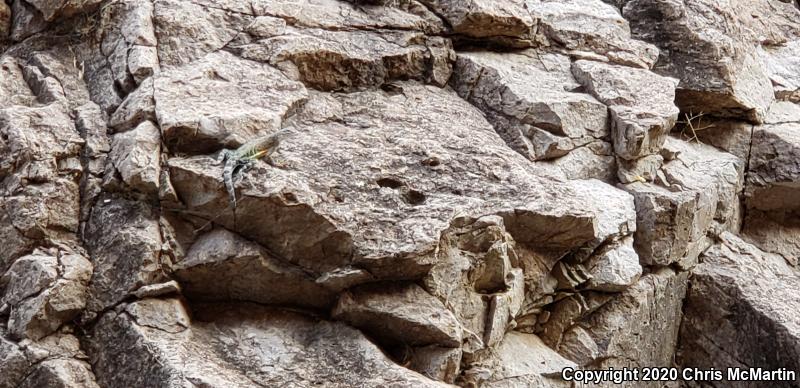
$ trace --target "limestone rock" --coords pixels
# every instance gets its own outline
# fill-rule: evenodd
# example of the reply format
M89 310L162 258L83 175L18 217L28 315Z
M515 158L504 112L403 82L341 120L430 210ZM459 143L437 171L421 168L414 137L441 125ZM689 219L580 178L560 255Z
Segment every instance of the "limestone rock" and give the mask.
M576 364L566 359L548 347L535 335L516 332L510 332L499 346L495 356L485 361L479 366L473 368L473 372L477 372L481 369L487 371L485 379L477 373L466 373L463 383L483 384L483 386L501 387L508 388L537 386L547 388L568 387L572 384L560 379L561 370L568 367L577 368Z
M676 262L683 266L692 266L698 256L710 243L706 236L712 225L721 225L738 230L739 218L739 206L736 200L743 187L744 161L703 144L681 141L669 136L662 153L667 161L659 171L655 183L633 183L623 186L636 197L637 218L636 248L644 264L652 265L668 265Z
M663 166L662 171L666 180L663 184L673 188L700 193L700 212L710 211L710 217L723 224L735 216L738 210L737 195L742 191L744 184L744 177L745 161L734 156L717 150L701 143L685 142L679 141L673 137L669 137L664 148L665 153L671 154L675 157Z
M735 156L744 161L749 160L751 139L754 126L748 122L735 120L715 120L709 124L701 121L698 124L702 127L710 126L700 131L696 132L698 141L711 145ZM687 133L684 129L682 137L690 139L695 135Z
M298 305L315 308L328 308L333 306L335 295L301 270L275 257L256 244L246 240L224 229L216 229L197 238L187 253L185 259L175 265L175 275L183 285L186 295L196 300L239 300L280 305Z
M659 51L655 46L632 38L629 25L618 10L600 0L527 0L526 4L533 17L540 22L539 33L546 36L551 43L577 57L591 57L589 53L602 55L609 61L623 65L639 67L647 69L651 68L658 58Z
M161 268L160 253L162 241L158 221L153 209L145 203L115 197L105 194L99 197L87 226L85 238L94 266L94 270L89 290L89 299L87 309L91 312L97 312L118 303L139 287L157 282L163 275Z
M636 182L651 182L655 180L662 165L664 160L662 156L656 154L647 156L634 160L627 160L620 158L618 161L618 167L617 176L620 182L624 184Z
M0 175L3 179L0 185L0 216L1 221L0 233L6 242L0 250L0 272L8 269L16 259L31 252L45 240L56 241L73 239L79 227L79 178L82 172L80 156L84 141L80 136L69 113L66 98L61 88L52 88L58 82L52 77L47 77L37 68L22 66L19 59L3 56L0 60L2 71L0 86L0 99L3 103L0 115Z
M122 180L134 190L146 193L154 193L158 191L160 169L161 137L159 129L150 121L144 121L132 130L114 135L112 139L109 157L122 177Z
M800 242L798 50L800 13L794 0L119 0L5 0L0 9L0 388L67 387L446 387L564 387L562 368L726 367L798 368L796 296ZM279 130L286 134L274 149L255 150L231 170L233 193L225 186L220 153ZM629 383L632 388L682 385Z
M417 285L376 284L362 286L348 291L342 294L332 314L335 319L345 321L355 327L361 328L374 337L390 342L397 341L411 345L422 346L436 344L447 347L460 347L462 338L462 331L459 323L441 302Z
M462 357L462 348L450 348L431 345L430 346L415 348L411 356L410 361L409 368L418 372L434 380L442 381L453 384L460 373L460 364Z
M800 223L797 213L787 212L763 212L752 210L747 213L747 215L742 232L742 238L766 252L777 254L781 256L790 264L796 267L800 262Z
M0 326L0 367L3 371L3 377L0 381L0 387L6 388L17 387L31 388L36 387L77 387L98 388L91 366L86 362L86 357L81 350L78 338L70 334L57 333L44 338L36 342L24 341L17 343L7 340L4 328Z
M637 220L637 230L635 238L636 249L643 263L649 265L667 265L681 260L689 250L692 236L702 233L694 232L695 228L694 213L697 207L697 198L693 193L685 192L672 192L660 186L637 182L624 186L636 198Z
M359 385L376 386L388 384L428 387L442 387L446 386L395 364L358 331L341 323L322 321L292 312L270 309L254 304L216 306L203 304L194 309L191 322L182 304L176 299L137 301L123 312L110 311L103 316L94 328L88 344L92 364L98 373L98 384L109 387L156 387L170 384L250 387L257 381L265 386L326 384L346 386ZM107 347L110 342L120 346ZM134 362L120 362L124 359Z
M253 9L258 18L272 17L285 20L298 27L328 30L416 30L423 31L431 35L441 34L444 28L442 21L421 4L412 0L382 0L350 1L346 2L327 0L254 0L252 4Z
M606 107L588 94L575 91L581 86L572 75L570 59L564 55L526 50L519 53L469 52L459 54L454 77L451 83L460 95L483 110L501 114L513 120L520 126L526 125L550 132L555 135L577 140L587 137L600 138L608 134ZM503 135L511 145L524 145L524 140L512 139L512 132ZM535 155L530 155L533 160L540 159Z
M17 339L27 339L37 340L51 334L78 315L86 305L88 284L92 270L92 264L81 255L59 252L57 258L44 252L36 251L31 254L18 259L0 279L0 284L4 285L5 291L0 301L0 305L10 306L9 329L10 335Z
M680 320L682 301L686 292L687 280L687 273L676 273L670 269L665 268L644 276L633 286L582 318L564 332L560 342L552 345L560 354L584 367L604 369L609 367L662 366L671 366L675 352Z
M252 16L218 7L208 7L198 3L176 0L154 1L152 16L152 23L155 37L158 42L158 57L162 67L167 68L188 64L225 47L250 23ZM229 78L223 75L223 80Z
M588 94L577 92L580 86L572 75L569 58L563 55L528 50L514 54L510 53L472 52L459 54L451 84L460 95L485 112L489 120L508 145L530 159L537 161L540 166L568 179L582 179L595 178L608 181L613 180L608 172L614 170L615 162L609 144L604 140L609 133L606 107Z
M800 79L797 75L800 68L800 40L794 40L783 45L774 47L765 47L764 51L760 52L767 69L767 73L772 83L776 99L785 101L800 102Z
M796 272L792 271L780 257L765 253L730 234L724 234L719 242L704 253L702 263L692 272L692 286L687 295L677 361L681 364L701 368L742 368L759 367L768 370L783 368L795 371L798 367L798 321L795 316L798 309L798 300L795 294L799 281ZM724 386L739 387L751 386L748 382L724 381Z
M623 241L616 243L610 247L605 248L602 252L589 259L584 265L587 269L588 273L591 277L586 285L586 289L593 290L611 292L619 292L624 290L638 281L642 273L642 269L639 263L639 257L633 248L633 237L627 237Z
M154 90L153 77L142 83L139 87L130 93L126 97L109 117L109 126L116 131L126 131L132 129L146 120L157 122L155 110Z
M450 64L453 55L450 42L437 37L427 37L422 32L410 31L387 31L381 34L367 31L335 31L287 27L283 34L240 47L244 58L270 63L312 88L329 91L344 91L359 90L382 85L396 80L413 79L430 82L443 87L450 75Z
M791 210L800 209L800 192L798 192L798 182L800 182L800 121L766 125L754 127L746 193L748 207L766 211L782 209Z
M155 3L160 8L170 3L160 1L156 2L144 1L127 1L109 4L102 8L102 17L99 22L102 26L103 35L100 48L107 61L106 66L111 74L116 88L126 93L130 92L160 69L153 17Z
M524 288L523 264L518 260L525 248L519 247L509 233L503 219L496 216L489 216L476 219L465 219L457 223L458 227L448 231L443 237L439 249L440 260L430 271L423 282L425 288L444 303L451 310L462 326L465 334L464 352L469 356L485 348L491 348L498 344L520 311L525 297ZM529 275L532 279L539 274L532 268Z
M469 0L465 3L452 0L422 0L421 2L431 8L437 15L441 15L447 23L451 26L454 33L461 34L473 38L509 38L513 41L519 40L523 41L530 40L535 29L535 21L526 9L523 0Z
M572 68L576 78L593 96L608 106L611 118L611 129L614 148L618 156L629 160L657 153L663 144L667 134L677 120L678 111L673 102L676 83L674 79L659 76L647 70L616 66L595 62L582 60L574 63Z
M160 73L154 80L155 113L166 145L173 151L194 152L209 152L224 147L236 147L253 138L280 128L283 119L305 99L307 94L302 84L290 80L273 68L256 62L244 60L225 52L218 52L206 56L202 59L189 65Z
M632 0L625 3L622 14L630 21L634 36L658 45L663 55L655 71L681 80L676 97L681 110L696 113L704 112L720 116L736 117L758 122L763 119L774 95L768 74L757 53L758 43L780 44L797 35L797 22L800 11L791 4L764 0L752 1L732 1L724 7L720 7L714 1L704 0L677 1L665 0Z
M603 177L602 173L592 170L589 166L593 164L607 165L603 160L608 160L610 155L603 156L603 152L572 152L591 143L598 144L587 149L602 148L600 139L608 136L607 107L587 94L573 91L581 88L571 73L570 60L567 56L530 50L517 53L470 52L459 54L451 84L461 97L466 99L486 113L487 117L504 140L514 149L531 160L554 160L553 164L566 176L572 179Z
M573 247L628 231L629 220L608 217L601 203L618 191L612 188L599 196L593 189L577 192L567 185L538 177L533 166L506 146L479 112L452 94L437 88L408 83L399 85L400 93L372 92L337 95L341 119L295 123L295 133L284 141L272 157L286 167L276 168L260 162L243 176L235 225L221 181L221 169L208 157L169 160L172 183L187 208L256 241L291 262L318 273L350 265L366 269L377 277L419 277L434 263L432 254L441 234L452 223L454 211L470 215L496 214L503 218L512 236L519 242L552 247ZM572 209L587 209L587 203L594 203L590 211L565 211L573 200L583 202ZM601 189L606 185L596 181L589 186ZM470 178L460 177L461 172L468 172ZM271 222L261 222L268 214Z

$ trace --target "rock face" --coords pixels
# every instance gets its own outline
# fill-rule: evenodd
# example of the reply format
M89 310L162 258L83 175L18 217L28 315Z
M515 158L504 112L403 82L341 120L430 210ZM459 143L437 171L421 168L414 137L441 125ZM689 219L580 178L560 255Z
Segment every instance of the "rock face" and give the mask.
M579 385L561 378L564 370L650 367L800 369L798 299L800 248L800 64L800 12L794 2L684 0L142 0L0 1L0 317L0 387L569 387ZM742 381L672 382L668 386L761 386ZM798 387L796 377L775 385ZM651 386L638 380L624 386Z
M796 370L798 366L798 342L800 338L798 322L796 315L798 299L794 293L798 286L797 272L790 268L783 259L776 255L765 253L728 233L721 236L721 241L703 254L703 262L695 270L692 276L692 286L687 296L682 327L678 361L686 365L696 365L701 368L726 367L778 369ZM730 382L724 385L736 387L752 386L750 382ZM780 386L794 386L795 382L784 382Z
M705 0L674 1L668 0L629 0L622 7L623 15L631 22L635 37L654 43L662 49L662 54L655 70L682 80L677 91L677 101L681 109L697 113L704 112L762 122L775 95L770 80L775 78L780 71L764 65L759 54L759 46L763 45L768 48L785 44L798 38L798 18L800 11L793 4L767 0L751 1L732 1L721 7L713 1ZM785 87L781 86L777 91L781 96Z

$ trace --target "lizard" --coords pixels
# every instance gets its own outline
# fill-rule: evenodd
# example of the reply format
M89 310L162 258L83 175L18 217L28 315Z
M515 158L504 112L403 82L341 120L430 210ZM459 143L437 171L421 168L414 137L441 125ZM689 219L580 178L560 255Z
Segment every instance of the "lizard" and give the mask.
M289 129L283 129L272 134L256 138L247 142L234 150L223 149L217 157L217 163L224 163L222 178L230 199L231 205L235 212L236 207L235 182L236 176L252 167L255 161L267 157L268 163L272 164L269 158L275 151L278 147L280 143L290 131Z

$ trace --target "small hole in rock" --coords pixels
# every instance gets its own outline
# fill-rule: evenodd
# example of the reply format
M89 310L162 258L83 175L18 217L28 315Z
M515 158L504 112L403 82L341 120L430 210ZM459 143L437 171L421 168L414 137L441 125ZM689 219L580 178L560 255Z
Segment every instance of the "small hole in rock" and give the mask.
M423 193L416 190L410 190L406 193L405 197L408 203L414 205L418 205L424 203L426 199L426 197Z
M403 90L400 86L392 84L385 84L381 86L381 89L389 95L392 96L398 95L403 93Z
M441 163L439 159L435 157L431 157L422 161L422 164L428 166L432 167L436 167L440 165Z
M382 187L388 187L394 189L396 189L403 186L405 184L399 180L394 178L386 177L385 178L381 178L377 180L377 184Z
M288 193L283 193L282 196L283 198L286 203L297 203L298 200L295 194L290 192Z

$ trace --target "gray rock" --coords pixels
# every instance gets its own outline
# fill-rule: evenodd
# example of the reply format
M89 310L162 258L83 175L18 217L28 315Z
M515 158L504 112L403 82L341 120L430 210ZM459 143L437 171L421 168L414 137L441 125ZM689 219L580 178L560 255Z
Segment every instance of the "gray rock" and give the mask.
M142 81L159 70L160 66L157 49L157 44L153 22L154 3L147 1L127 1L108 4L102 7L99 18L98 29L102 31L102 40L99 48L104 57L104 66L113 79L115 89L122 91L121 97L135 89ZM155 2L162 7L165 2Z
M62 388L78 387L95 388L99 388L99 386L95 381L95 377L91 370L90 366L86 361L73 359L54 359L44 361L36 365L27 377L20 383L19 388L53 387Z
M47 28L47 23L39 12L31 5L25 1L13 1L11 4L11 17L12 15L10 39L14 41L20 41Z
M109 118L109 127L115 131L126 131L132 129L146 120L157 122L155 107L153 77L141 83L139 87L127 95Z
M742 239L756 246L763 251L780 255L790 264L796 267L800 264L800 222L798 222L798 214L790 212L765 212L750 210L747 215L742 231Z
M49 83L53 85L51 94L58 95L53 99L58 99L62 95L67 98L70 109L75 109L90 102L90 96L88 88L80 74L80 64L78 64L78 57L74 50L59 44L55 44L46 50L38 51L30 54L28 72L29 84L34 77L31 73L35 70L44 79L42 83Z
M607 110L604 105L587 94L573 91L580 87L571 72L569 57L562 55L527 50L519 53L502 54L489 52L472 52L459 54L451 84L460 95L487 113L503 139L513 148L532 160L550 159L562 156L575 148L608 135Z
M651 366L671 366L674 358L681 314L682 301L686 292L687 276L686 272L676 273L670 269L664 268L644 276L633 286L614 297L600 307L579 319L563 333L560 342L552 345L556 351L582 366L594 369Z
M795 67L800 15L795 1L733 0L721 5L709 0L155 0L151 1L19 0L0 2L0 308L0 387L252 387L438 386L563 387L559 372L564 367L743 366L794 367L794 296L799 248L796 149L800 118ZM286 129L282 143L233 173L237 206L232 206L217 156L254 138ZM693 272L689 301L682 301Z
M368 31L344 31L312 29L301 29L287 27L282 35L268 38L241 47L243 58L261 61L274 65L292 77L313 88L329 91L345 91L360 90L380 86L395 80L415 79L443 86L450 76L453 54L450 42L438 37L429 37L418 31L385 31L380 34Z
M81 255L64 253L59 252L58 257L46 255L39 251L17 260L3 276L0 282L7 285L0 303L7 304L11 309L8 325L10 335L17 339L27 339L37 340L51 334L78 315L86 305L88 284L92 271L92 264Z
M585 289L600 291L611 292L620 292L637 282L642 274L642 268L639 263L639 257L633 248L633 237L627 237L623 240L605 249L591 258L584 264L590 277Z
M674 92L677 82L673 79L659 76L647 70L618 66L582 60L574 63L572 68L576 78L593 96L608 106L611 118L611 129L614 148L619 157L630 160L657 153L663 144L667 134L674 125L679 112L674 103Z
M709 144L733 155L744 161L749 160L751 139L754 126L748 122L733 120L714 120L710 124L700 123L701 127L712 126L696 132L697 140L704 143ZM683 137L690 139L695 135L684 130Z
M27 359L22 349L20 349L19 345L3 337L0 340L0 353L2 356L0 359L0 366L4 372L3 379L0 379L0 387L5 388L15 388L24 379L27 374L30 363ZM0 329L0 333L5 334L4 330Z
M650 69L658 58L659 50L653 45L631 38L630 27L618 10L600 0L527 0L526 4L533 17L539 21L539 33L545 36L553 46L560 48L577 57L592 57L599 54L607 60L619 64Z
M161 148L161 135L159 130L151 121L144 121L133 129L126 132L116 134L112 138L109 158L116 168L125 183L130 186L132 190L153 194L158 192L160 181L159 177L161 166L160 160Z
M459 94L486 113L488 119L508 145L553 174L568 179L584 179L595 178L607 181L613 180L613 174L608 173L616 168L610 144L603 140L609 136L607 107L586 93L579 92L580 86L572 75L569 58L564 55L536 51L531 49L516 53L472 52L459 53L450 84Z
M461 348L450 348L431 345L430 346L415 348L410 358L409 368L418 372L431 379L441 381L452 384L460 373L460 364L462 357L462 352Z
M734 1L722 10L715 2L707 0L693 0L682 2L667 0L650 1L634 0L626 2L622 14L630 21L634 36L657 45L661 48L662 58L655 71L680 79L676 100L681 110L696 113L704 112L720 116L736 117L758 122L762 120L774 96L773 90L767 71L762 63L756 50L759 43L779 44L796 35L799 12L792 4L765 0L749 1Z
M795 371L799 368L798 345L800 329L795 315L798 310L796 290L800 283L797 276L779 256L765 253L730 234L723 234L719 242L704 253L702 263L695 268L692 274L692 286L687 295L684 311L677 362L681 365L689 365L700 368L746 368L755 367L771 370L782 368ZM709 386L753 387L752 381L725 381L721 382L711 382ZM775 382L777 386L795 386L797 381Z
M623 186L636 197L637 218L636 249L645 265L668 265L672 263L690 267L694 264L698 254L711 244L706 235L714 224L737 230L740 222L737 198L743 187L744 161L714 148L700 143L682 141L669 136L662 153L667 161L659 172L655 183L633 183Z
M365 285L347 291L341 294L338 303L332 313L333 318L344 321L363 330L381 341L406 343L410 345L423 346L435 344L446 347L460 347L462 338L462 329L455 317L440 301L415 284L402 285L398 284L377 284Z
M673 137L669 137L664 148L665 153L675 156L661 168L666 180L661 183L674 189L679 188L685 191L692 191L699 194L699 213L709 212L709 216L701 215L723 224L735 217L738 210L737 195L742 191L744 184L744 177L745 161L701 143L679 141Z
M175 274L183 286L186 295L195 300L238 300L280 305L293 305L323 309L332 307L335 301L335 294L318 283L311 277L298 268L275 257L257 244L246 240L224 229L216 229L199 237L190 248L183 260L177 263L174 268Z
M566 359L548 347L537 336L511 331L499 346L495 355L487 360L473 367L472 372L485 371L485 378L479 373L465 373L463 384L465 386L470 383L478 385L509 388L519 388L535 386L547 388L570 387L572 383L561 380L558 376L565 367L577 368L576 364Z
M152 208L145 203L114 197L104 193L94 207L86 229L84 238L94 266L89 292L89 298L87 308L90 312L97 312L114 305L142 286L157 283L163 276L160 258L162 242L158 220Z
M328 0L255 0L252 4L252 9L258 17L253 23L258 23L259 18L269 17L283 19L289 24L302 28L311 28L325 30L417 30L432 35L441 35L444 29L442 21L421 4L413 0L344 1ZM230 8L239 2L225 2L225 7Z
M533 38L535 30L535 21L526 9L523 0L469 0L465 3L451 0L422 0L421 2L432 9L446 21L454 33L461 34L473 38L488 38L499 37L501 42L509 38L512 42L519 41L526 42Z
M694 213L698 206L698 199L695 193L678 191L674 192L656 185L636 182L623 187L635 197L637 213L637 231L635 235L635 246L643 265L668 265L675 262L680 262L689 252L691 243L696 243L691 237L704 234L696 231L704 226L695 226Z
M627 160L620 158L618 162L619 167L617 172L617 176L620 182L624 184L636 182L651 182L655 180L659 170L662 166L664 160L662 155L650 155L634 160Z
M283 168L259 163L242 178L235 222L221 180L221 169L207 157L169 159L170 176L177 193L189 210L246 236L301 267L320 273L354 264L380 278L419 277L434 263L432 254L443 231L447 229L457 212L472 215L498 214L517 242L553 247L573 247L630 231L629 219L614 219L601 203L622 193L597 181L574 187L537 177L535 169L525 159L505 146L480 113L462 100L443 90L410 83L399 85L401 93L369 92L337 96L341 120L295 123L295 134L286 139L273 156ZM269 213L270 223L261 222Z
M776 210L795 210L800 209L800 196L798 192L798 182L800 182L800 121L777 124L767 124L755 127L753 133L746 191L746 203L749 208L767 211Z
M467 219L459 221L456 227L444 234L439 250L441 259L430 271L424 280L424 287L432 294L438 298L454 313L465 333L464 351L470 355L482 349L495 346L501 340L521 308L524 297L524 278L518 256L522 250L507 231L507 227L502 218L495 216L488 216L477 219ZM531 277L538 275L531 269Z
M174 0L160 0L153 3L152 20L154 35L158 42L157 48L160 66L165 69L187 64L202 58L207 54L217 52L225 47L249 25L253 16L228 10L218 7L205 6L197 2ZM223 75L223 79L229 79L228 76Z
M243 59L223 51L210 54L192 64L162 72L155 78L154 87L155 112L165 143L171 152L210 152L223 147L236 147L251 139L281 127L284 118L306 99L307 93L302 84L290 80L272 67ZM186 79L194 80L187 84Z
M57 333L41 339L37 342L23 341L19 343L12 342L6 339L4 328L0 327L0 367L3 371L3 377L0 381L0 387L6 388L19 387L31 388L36 387L77 387L98 388L90 365L86 361L86 356L80 351L78 338L70 334Z
M763 51L759 51L766 66L767 73L772 83L776 99L784 101L800 102L800 79L797 75L800 70L800 40L795 40L780 46L769 47L765 47Z
M171 280L167 282L143 286L134 291L132 295L140 299L152 298L167 295L171 295L180 294L182 290L178 282Z
M197 305L191 321L180 302L175 299L150 299L133 303L123 312L108 311L95 325L88 342L88 350L100 385L110 387L156 387L193 385L237 387L305 386L319 383L330 386L378 386L389 384L404 386L439 387L445 386L395 364L358 331L343 324L319 320L293 312L270 309L252 304L218 306ZM120 346L108 347L111 342Z

